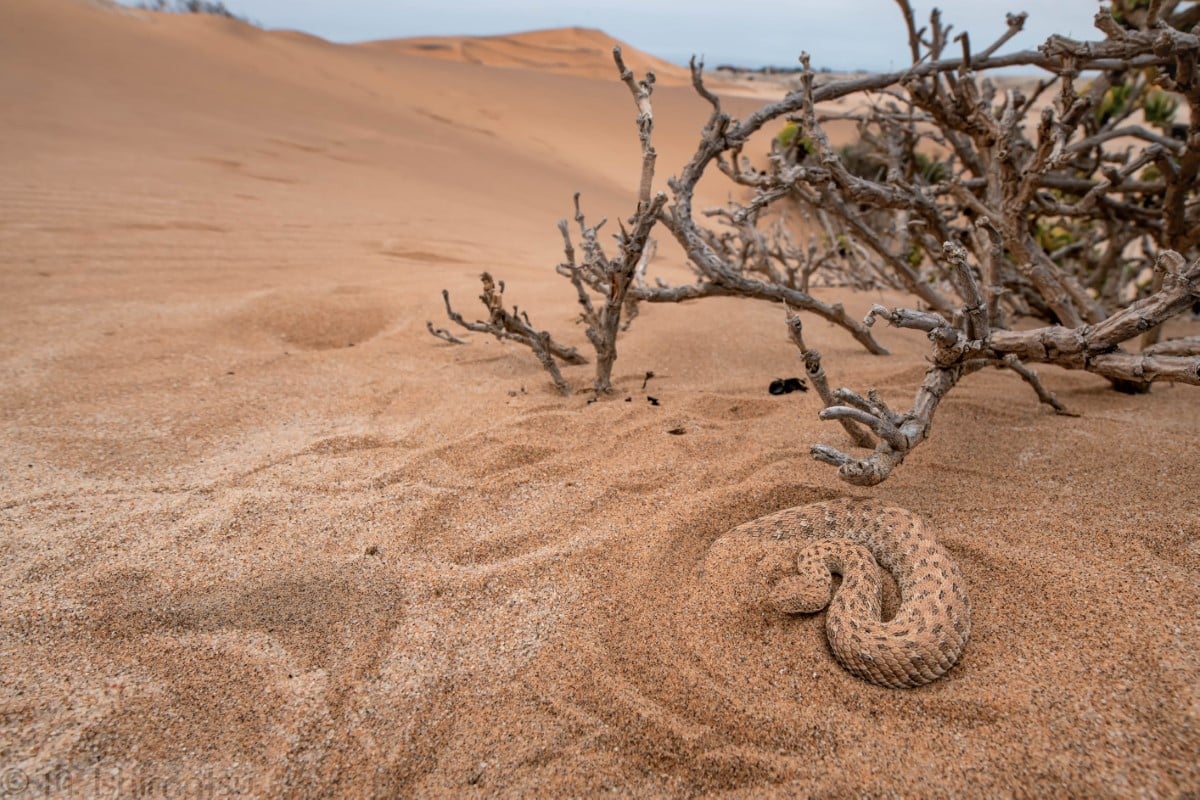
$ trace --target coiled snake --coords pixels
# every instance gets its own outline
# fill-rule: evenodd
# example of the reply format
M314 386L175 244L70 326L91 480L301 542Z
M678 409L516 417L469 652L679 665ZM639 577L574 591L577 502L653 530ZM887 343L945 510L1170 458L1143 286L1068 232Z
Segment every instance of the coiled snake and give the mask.
M957 662L970 633L970 608L961 571L944 548L929 535L919 517L906 510L871 501L837 500L783 510L748 522L730 531L721 539L784 540L790 544L759 561L759 576L771 586L767 604L783 614L812 613L827 607L826 630L830 647L838 661L853 675L885 687L904 688L920 686L940 678ZM882 622L882 567L894 577L902 599L894 618ZM831 598L832 572L843 576L841 585Z

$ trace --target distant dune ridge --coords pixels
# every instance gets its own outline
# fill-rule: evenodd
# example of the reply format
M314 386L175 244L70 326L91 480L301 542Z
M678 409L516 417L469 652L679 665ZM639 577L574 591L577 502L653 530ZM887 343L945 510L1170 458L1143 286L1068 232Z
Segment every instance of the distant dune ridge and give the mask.
M463 61L489 67L536 69L554 73L606 79L614 75L612 52L613 46L620 46L627 66L640 74L652 69L658 79L670 83L689 82L690 76L688 70L631 47L596 29L575 27L484 37L417 37L376 42L372 45L408 54Z
M846 485L806 453L812 441L843 443L810 394L769 395L771 380L801 372L778 307L728 298L645 310L622 339L612 401L559 398L528 351L476 336L457 348L427 335L425 320L442 321L441 289L470 317L483 269L507 281L508 297L570 344L586 347L572 287L554 273L574 191L607 237L633 206L640 163L633 102L609 61L610 38L581 28L510 36L340 45L218 18L153 14L89 0L0 1L0 727L0 792L16 796L411 797L528 796L1197 796L1200 791L1200 525L1195 508L1200 405L1186 386L1125 398L1094 376L1045 368L1042 377L1079 418L1049 416L1015 376L990 369L969 377L939 409L936 435L871 497L917 512L960 567L972 605L972 636L960 662L940 681L912 692L880 689L846 674L829 654L821 621L770 614L754 565L720 559L713 542L739 524L782 508L845 496ZM888 403L904 402L923 372L927 341L900 330L877 332L894 357L870 357L840 330L812 320L804 336L823 353L832 383L876 387ZM654 95L660 188L692 153L709 111L678 69L626 47L627 62L664 78ZM857 314L908 297L825 292ZM662 240L654 270L686 276L678 249ZM696 209L724 202L729 185L704 182ZM745 116L757 102L723 93L723 108ZM563 370L579 388L592 380L586 365ZM1197 334L1198 323L1177 320L1167 335Z

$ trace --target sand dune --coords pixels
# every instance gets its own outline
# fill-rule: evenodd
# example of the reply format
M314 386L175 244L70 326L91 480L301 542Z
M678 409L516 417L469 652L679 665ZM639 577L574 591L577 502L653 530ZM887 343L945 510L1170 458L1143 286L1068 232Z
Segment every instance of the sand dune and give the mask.
M528 69L559 74L596 78L608 80L616 74L611 53L615 45L622 47L622 57L628 66L640 75L650 69L661 82L675 85L691 82L689 71L618 41L599 30L576 27L517 33L502 36L472 37L455 36L421 37L374 42L363 46L411 55L465 62L487 67Z
M820 621L707 612L713 579L699 571L714 541L734 525L783 507L848 494L832 471L809 460L807 444L843 440L816 417L816 397L767 395L769 380L801 371L775 307L732 300L646 310L622 343L616 400L559 399L527 352L478 337L459 348L429 338L424 321L442 319L441 288L471 317L479 271L492 269L537 322L585 348L570 287L551 271L562 250L555 225L579 190L591 215L615 220L629 210L639 163L632 104L624 86L589 66L594 33L571 31L471 44L480 63L407 54L392 43L348 47L210 18L161 16L72 0L11 0L0 5L0 271L5 309L0 318L0 775L32 796L597 796L1190 796L1200 793L1200 525L1195 508L1200 408L1193 389L1163 387L1140 399L1111 393L1097 378L1046 369L1048 383L1082 417L1049 417L1013 375L989 372L970 377L940 409L934 438L872 495L922 514L964 570L975 624L963 661L943 680L914 691L883 690L851 678L829 657ZM901 405L923 374L921 338L883 330L892 358L866 356L841 332L814 321L807 330L836 382L875 387ZM689 156L708 109L687 87L664 85L655 93L662 181ZM580 388L591 379L587 366L566 369ZM833 294L853 309L879 298ZM662 269L680 267L664 244Z

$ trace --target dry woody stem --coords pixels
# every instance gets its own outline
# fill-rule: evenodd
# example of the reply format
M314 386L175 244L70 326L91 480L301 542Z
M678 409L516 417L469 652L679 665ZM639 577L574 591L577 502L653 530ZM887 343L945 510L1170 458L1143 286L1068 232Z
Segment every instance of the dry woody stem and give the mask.
M452 308L448 291L443 290L443 298L447 315L450 319L468 330L490 334L502 341L514 341L529 347L550 376L557 390L565 396L571 393L570 386L561 373L556 362L556 358L570 364L586 364L586 359L575 349L556 342L547 331L539 331L532 324L527 314L520 311L515 305L510 312L505 308L503 295L505 288L503 280L497 283L489 273L485 272L480 276L483 290L479 298L489 313L489 320L468 322ZM426 327L436 336L445 339L449 336L440 335L430 322Z

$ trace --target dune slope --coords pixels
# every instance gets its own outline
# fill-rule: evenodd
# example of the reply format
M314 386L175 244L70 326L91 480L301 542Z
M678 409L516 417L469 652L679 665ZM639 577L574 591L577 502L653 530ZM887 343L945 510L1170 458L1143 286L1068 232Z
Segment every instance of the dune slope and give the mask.
M6 788L54 796L597 796L1118 796L1179 797L1200 794L1200 522L1195 507L1200 407L1194 389L1162 387L1145 397L1115 395L1096 378L1045 369L1046 381L1080 417L1050 417L1014 375L972 375L940 409L933 437L873 496L920 513L964 570L975 626L963 660L942 680L916 691L883 690L851 678L829 656L820 619L785 619L731 599L756 592L730 565L705 565L714 541L737 524L790 505L854 494L806 453L813 441L846 445L810 395L769 396L769 380L802 371L776 307L732 300L645 309L621 344L615 399L558 398L528 352L474 335L464 348L433 340L423 326L442 319L441 288L472 318L480 270L493 270L537 323L586 350L571 287L552 273L563 246L554 225L580 190L592 219L629 213L639 164L633 109L626 87L602 73L415 56L382 44L342 46L211 18L167 17L74 0L11 0L0 5L0 293L0 764ZM869 357L838 331L814 320L806 330L835 382L874 388L900 408L923 373L924 341L892 330L880 333L894 357ZM655 94L661 184L688 157L708 109L687 87L662 86ZM578 50L577 34L535 39L544 50ZM851 309L903 298L835 294ZM586 365L565 371L580 390L591 381ZM663 268L680 266L664 242Z
M415 37L374 42L363 46L410 55L465 62L487 67L524 69L609 80L613 75L612 49L620 45L625 63L638 73L653 71L660 82L672 85L687 83L691 80L688 70L641 51L617 40L597 29L577 28L553 29L484 37L448 36Z

